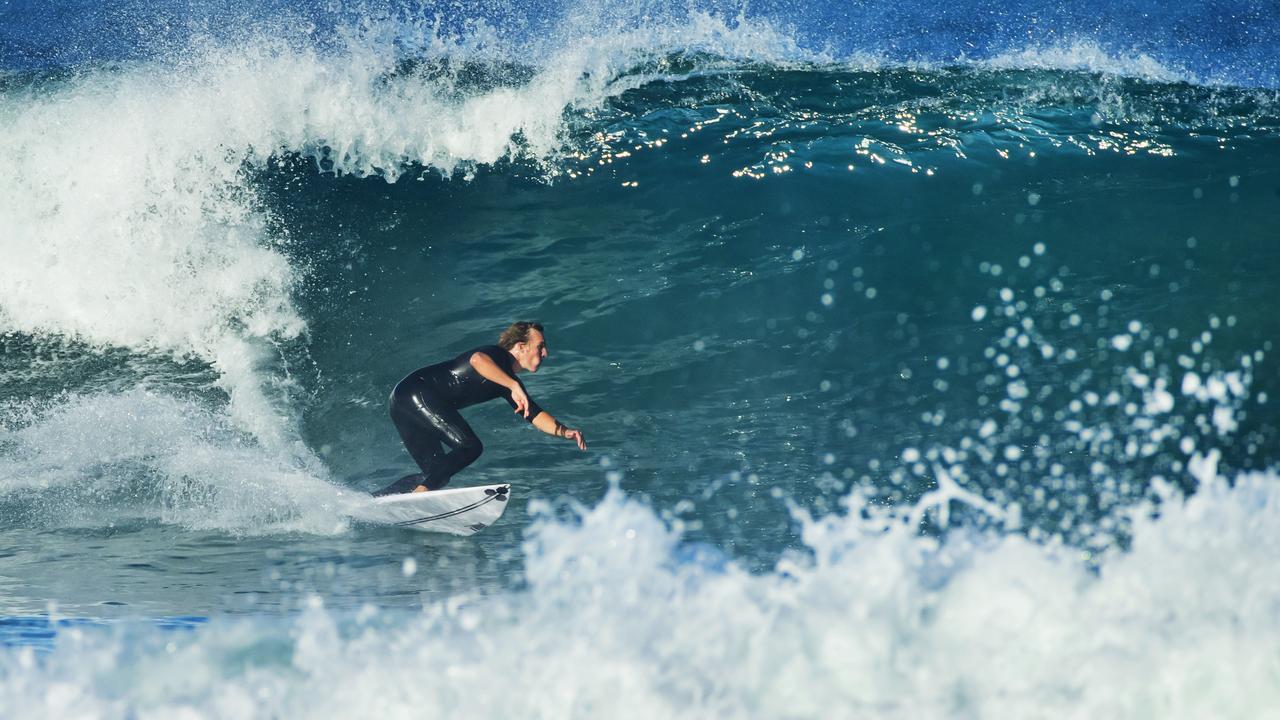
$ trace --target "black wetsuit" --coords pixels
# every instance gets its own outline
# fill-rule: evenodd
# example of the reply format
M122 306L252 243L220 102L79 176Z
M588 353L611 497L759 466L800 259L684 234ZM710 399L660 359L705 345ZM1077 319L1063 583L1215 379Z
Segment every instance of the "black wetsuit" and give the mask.
M497 345L473 348L451 360L419 369L399 382L390 396L390 415L408 451L423 472L405 477L373 494L380 495L412 491L419 483L432 490L445 486L453 475L476 460L482 452L483 444L457 410L502 396L514 408L516 404L509 390L484 378L469 362L475 352L483 353L524 388L515 374L516 360L510 352ZM532 422L542 410L531 398L528 404L528 421Z

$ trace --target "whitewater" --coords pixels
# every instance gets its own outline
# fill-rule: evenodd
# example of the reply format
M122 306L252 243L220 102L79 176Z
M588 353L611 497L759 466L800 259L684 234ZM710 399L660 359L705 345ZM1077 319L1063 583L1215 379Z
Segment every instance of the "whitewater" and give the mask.
M1280 586L1274 354L1280 145L1274 12L1267 4L1243 1L1157 13L1140 3L979 7L973 4L583 4L152 7L6 6L0 17L0 471L0 714L9 717L410 717L440 711L486 717L1217 717L1280 717ZM426 536L354 520L366 494L411 468L387 415L386 394L404 373L486 343L517 318L543 321L552 355L526 386L539 403L588 435L586 456L513 423L505 406L468 410L487 452L453 484L512 483L515 498L501 522L470 539Z

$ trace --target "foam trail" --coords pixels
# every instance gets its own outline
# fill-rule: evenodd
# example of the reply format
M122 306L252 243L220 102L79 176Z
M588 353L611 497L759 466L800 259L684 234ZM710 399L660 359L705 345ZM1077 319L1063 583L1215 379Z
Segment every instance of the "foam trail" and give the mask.
M197 529L253 534L297 531L324 534L345 531L348 506L356 497L321 479L327 475L320 467L302 465L259 444L229 424L226 418L185 399L135 388L125 393L60 397L56 407L36 413L25 426L0 433L0 444L9 450L0 459L0 495L5 501L7 519L41 527L106 527L129 522L158 522Z

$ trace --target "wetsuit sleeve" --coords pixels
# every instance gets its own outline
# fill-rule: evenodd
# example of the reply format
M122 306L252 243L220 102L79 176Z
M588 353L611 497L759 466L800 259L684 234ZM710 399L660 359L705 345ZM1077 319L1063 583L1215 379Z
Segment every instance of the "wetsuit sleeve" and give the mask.
M513 374L512 376L525 392L528 402L528 417L523 419L530 423L544 410L530 397L527 390L521 381ZM503 396L514 410L516 408L516 404L510 392L504 389Z

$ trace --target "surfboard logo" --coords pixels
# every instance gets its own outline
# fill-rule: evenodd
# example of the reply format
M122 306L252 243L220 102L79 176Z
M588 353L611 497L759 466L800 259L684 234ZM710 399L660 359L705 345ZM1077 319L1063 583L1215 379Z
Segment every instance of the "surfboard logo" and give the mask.
M494 494L486 497L471 504L438 514L414 519L397 522L396 525L401 526L417 525L455 516L470 511L495 500L505 501L505 495L498 495Z

